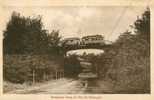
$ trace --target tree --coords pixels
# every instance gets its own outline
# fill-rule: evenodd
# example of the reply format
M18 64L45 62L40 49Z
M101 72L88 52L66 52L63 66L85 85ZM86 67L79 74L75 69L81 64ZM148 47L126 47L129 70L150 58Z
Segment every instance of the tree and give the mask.
M42 28L43 26L42 22L41 21L41 16L39 16L35 18L21 16L19 13L13 12L10 20L7 24L6 30L4 32L4 39L3 43L4 49L4 53L11 54L22 54L31 53L29 54L41 53L43 52L42 48L46 48L43 46L47 46L47 42L43 42L46 41L47 41L47 31Z
M50 52L50 53L55 54L59 54L60 52L60 47L58 45L59 43L61 38L59 34L59 30L53 30L48 36L48 41L49 45L48 43L50 50L49 48Z
M55 57L55 55L58 55L59 51L60 50L58 46L60 38L59 33L59 31L52 31L50 35L47 30L43 29L43 25L41 16L33 17L25 17L16 12L13 12L11 18L7 24L6 28L4 32L3 48L4 54L4 64L3 68L4 74L4 79L5 79L11 82L21 83L32 80L33 80L34 83L36 81L47 80L49 75L53 74L53 69L58 67L58 65L60 62L61 64L63 59L59 60L58 57ZM54 64L51 62L56 62L57 58L59 61L58 64ZM53 55L49 55L52 59L48 57L46 57L49 53Z
M149 92L150 86L150 11L148 7L145 12L142 14L141 18L138 18L134 23L135 34L130 34L132 33L127 31L120 35L117 41L113 44L114 48L111 50L109 51L115 51L116 53L111 59L112 63L108 64L109 69L108 73L108 77L114 81L117 88L118 87L123 87L124 89L124 91L129 91L129 90L135 93L138 92ZM107 54L110 55L110 54L111 53ZM139 90L141 91L136 91Z

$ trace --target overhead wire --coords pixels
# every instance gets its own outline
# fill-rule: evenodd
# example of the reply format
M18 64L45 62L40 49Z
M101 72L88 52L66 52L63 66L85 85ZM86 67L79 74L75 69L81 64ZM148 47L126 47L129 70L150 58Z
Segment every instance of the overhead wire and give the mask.
M114 27L113 28L109 34L110 37L114 32L118 26L122 18L126 12L128 8L131 4L131 1L128 6L125 7L119 17L115 23ZM152 0L148 0L147 3L148 8L149 7Z
M109 34L109 36L113 34L113 33L116 29L118 26L120 22L120 21L126 12L128 8L131 4L131 1L128 6L125 7L119 17L115 23L114 27L113 28Z

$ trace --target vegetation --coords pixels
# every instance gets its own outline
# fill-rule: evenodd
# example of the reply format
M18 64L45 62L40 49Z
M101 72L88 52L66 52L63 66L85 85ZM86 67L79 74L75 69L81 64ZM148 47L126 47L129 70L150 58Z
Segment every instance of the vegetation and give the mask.
M106 52L103 54L98 56L92 55L94 54L85 55L81 56L91 62L93 67L93 72L98 74L99 76L99 80L104 80L108 81L113 84L113 91L116 93L149 93L150 91L150 11L148 7L147 10L142 14L141 18L139 18L135 21L133 26L135 31L135 34L130 33L132 32L127 31L123 33L119 37L116 42L113 43L109 48L103 49ZM74 68L73 64L74 65L79 65L75 63L77 63L77 59L73 55L74 60L71 58L69 63L70 65L69 69ZM72 73L69 75L75 75L75 71L70 70ZM73 63L70 62L75 62Z
M3 40L4 46L4 63L3 67L4 75L4 79L13 82L17 83L21 83L29 81L39 81L46 80L50 79L50 77L54 78L54 74L55 70L64 68L66 78L67 77L76 77L82 71L79 61L75 55L70 56L70 57L65 59L62 57L64 49L59 47L58 45L61 38L58 31L53 30L50 34L47 30L43 29L43 25L41 21L41 17L39 16L35 18L28 17L24 17L14 11L10 20L7 25L6 29L4 32L4 42ZM109 81L114 84L113 87L113 91L118 91L118 93L150 93L150 11L148 7L145 12L142 14L141 18L137 18L137 19L132 26L135 30L135 35L128 31L125 32L120 35L116 42L111 45L110 48L104 49L105 53L101 55L97 56L93 55L82 55L90 62L91 62L94 67L93 71L99 75L99 80L104 80Z
M150 12L149 7L142 15L142 17L137 19L134 23L135 34L131 34L131 32L126 32L119 36L119 39L114 43L112 47L105 55L106 56L109 58L109 63L105 65L104 66L104 67L108 67L108 71L107 72L106 77L111 79L114 84L114 88L118 91L129 93L130 90L130 93L149 93L150 91Z
M10 20L7 25L6 29L4 32L4 42L3 40L4 46L4 53L7 54L44 54L51 53L55 54L55 52L59 52L57 50L57 45L60 39L59 32L54 30L49 34L47 30L43 29L43 26L41 16L39 16L35 18L21 16L19 13L13 12Z
M54 30L50 33L49 34L47 30L43 29L43 25L41 20L41 16L39 16L35 18L21 16L19 13L13 12L10 20L7 24L6 30L4 32L3 48L4 56L4 63L3 67L4 75L4 80L11 81L11 82L20 83L26 82L28 81L33 82L45 80L52 77L54 73L54 70L62 63L62 59L59 54L60 50L58 46L61 37L59 35L59 31ZM61 61L56 59L61 58Z

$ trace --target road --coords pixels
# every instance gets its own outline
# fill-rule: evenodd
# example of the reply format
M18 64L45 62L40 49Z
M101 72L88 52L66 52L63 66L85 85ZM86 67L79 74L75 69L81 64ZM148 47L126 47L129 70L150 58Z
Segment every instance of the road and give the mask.
M103 89L99 87L87 87L87 88L81 85L81 81L80 80L76 80L63 78L64 79L54 80L50 81L41 85L36 86L32 86L28 88L16 90L15 91L11 91L8 93L15 94L86 94L93 93L91 94L96 93L103 93L102 90L109 89L105 86L103 86Z

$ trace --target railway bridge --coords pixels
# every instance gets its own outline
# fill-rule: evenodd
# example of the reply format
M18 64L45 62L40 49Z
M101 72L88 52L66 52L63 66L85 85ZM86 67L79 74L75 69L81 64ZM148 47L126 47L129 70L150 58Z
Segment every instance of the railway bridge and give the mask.
M65 66L67 67L66 69L69 73L69 70L71 74L70 75L74 74L75 73L79 73L78 74L77 76L78 78L81 82L84 87L89 87L89 83L95 82L94 80L98 78L99 76L99 69L98 67L93 65L93 63L86 58L85 55L88 56L90 54L92 54L96 56L105 53L105 50L103 49L109 49L110 45L99 46L93 45L95 46L90 45L92 46L82 46L76 47L72 48L74 47L69 47L66 49L65 56L67 60L65 61L69 61L68 62L69 63L71 63ZM73 60L75 58L70 58L68 57L72 55L75 55L77 59L76 62ZM76 70L78 71L73 71L74 72L73 74L72 71L72 70ZM64 66L64 71L65 69L65 68ZM65 62L66 64L67 62Z
M94 65L82 56L85 54L88 55L90 54L99 55L103 53L111 47L112 43L109 41L105 41L103 37L100 35L95 35L93 36L87 36L80 39L81 38L69 38L62 41L61 42L59 45L60 48L62 52L63 55L64 53L64 58L65 56L67 60L66 60L64 65L67 64L64 68L64 71L68 71L65 74L68 72L71 76L75 73L78 73L77 77L79 78L85 87L87 87L89 82L87 81L95 79L98 77L97 72L98 72L98 68L96 66L92 66ZM76 58L71 58L68 57L75 54ZM72 60L74 59L74 61ZM70 63L68 64L66 63ZM69 71L70 69L70 73ZM81 69L83 70L80 70Z

